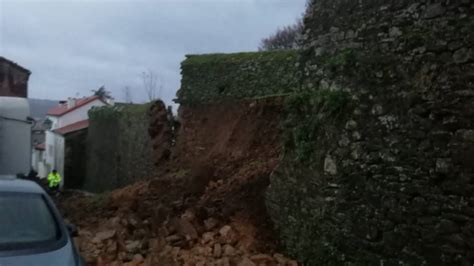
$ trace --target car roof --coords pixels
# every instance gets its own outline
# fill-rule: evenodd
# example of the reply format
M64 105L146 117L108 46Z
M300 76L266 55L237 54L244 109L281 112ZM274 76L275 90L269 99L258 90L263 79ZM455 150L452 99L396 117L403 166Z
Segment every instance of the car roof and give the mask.
M9 176L0 176L0 192L12 192L33 193L38 193L43 194L45 193L43 189L36 183L32 181L19 179L15 177Z

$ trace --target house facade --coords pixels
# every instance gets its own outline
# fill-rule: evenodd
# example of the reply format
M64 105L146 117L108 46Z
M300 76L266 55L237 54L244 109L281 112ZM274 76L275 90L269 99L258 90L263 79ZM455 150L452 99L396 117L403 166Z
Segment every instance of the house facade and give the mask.
M92 96L78 99L70 98L66 101L60 102L60 104L48 111L46 119L49 128L46 132L44 145L37 145L38 149L35 148L35 153L38 153L37 157L41 156L42 160L38 160L35 169L39 174L39 169L44 169L39 177L46 177L49 172L55 169L65 178L65 166L66 136L74 132L83 130L88 127L88 111L92 108L107 105L109 104L97 96ZM40 155L41 148L43 148L42 155Z
M15 63L5 58L0 56L0 96L20 97L25 98L28 96L28 80L31 73L28 69L26 69Z

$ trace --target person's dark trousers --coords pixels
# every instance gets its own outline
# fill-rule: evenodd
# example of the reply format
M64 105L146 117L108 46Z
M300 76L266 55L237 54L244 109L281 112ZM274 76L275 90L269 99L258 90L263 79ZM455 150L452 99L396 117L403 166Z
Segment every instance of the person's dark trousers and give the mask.
M58 194L59 192L59 185L55 186L48 186L48 193L52 196L54 196Z

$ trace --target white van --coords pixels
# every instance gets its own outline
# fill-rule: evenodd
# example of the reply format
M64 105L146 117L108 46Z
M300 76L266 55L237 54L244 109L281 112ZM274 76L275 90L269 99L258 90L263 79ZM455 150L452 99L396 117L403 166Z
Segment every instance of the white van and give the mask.
M0 97L0 176L5 175L13 175L22 174L27 175L30 170L31 162L31 127L32 125L29 118L30 110L28 100L24 98L8 97Z

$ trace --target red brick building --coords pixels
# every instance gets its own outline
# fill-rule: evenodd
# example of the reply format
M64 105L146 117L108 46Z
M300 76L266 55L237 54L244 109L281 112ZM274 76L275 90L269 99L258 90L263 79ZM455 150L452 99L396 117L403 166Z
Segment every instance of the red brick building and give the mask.
M5 58L0 56L0 96L5 96L22 97L26 98L28 95L28 80L31 73L28 69L26 69L15 63Z

